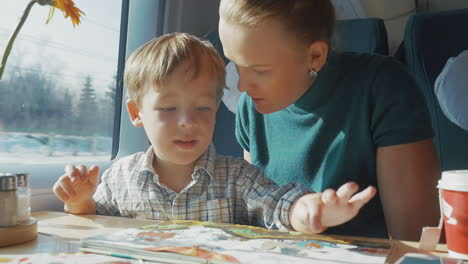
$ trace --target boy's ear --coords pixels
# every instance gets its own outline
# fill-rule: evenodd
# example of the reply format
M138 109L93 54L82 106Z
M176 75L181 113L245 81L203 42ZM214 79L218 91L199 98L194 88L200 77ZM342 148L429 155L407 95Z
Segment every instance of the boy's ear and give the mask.
M136 127L142 127L143 125L139 115L140 112L135 102L127 98L126 102L127 110L128 113L132 124Z

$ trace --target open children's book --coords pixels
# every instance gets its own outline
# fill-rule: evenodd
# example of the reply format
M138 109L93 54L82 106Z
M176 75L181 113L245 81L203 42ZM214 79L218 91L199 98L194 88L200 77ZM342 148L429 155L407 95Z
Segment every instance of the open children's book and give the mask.
M463 260L445 257L427 255L415 253L407 253L396 262L396 264L468 264L468 260Z
M135 260L125 259L120 258L116 257L85 253L80 253L74 252L72 253L42 253L19 255L0 255L0 263L5 264L138 264L145 263L149 264L155 262L143 262Z
M348 240L340 240L320 235L306 235L298 232L271 230L250 226L193 221L172 220L136 229L128 229L81 240L81 251L97 253L167 263L298 263L384 263L390 251L390 244L372 242Z

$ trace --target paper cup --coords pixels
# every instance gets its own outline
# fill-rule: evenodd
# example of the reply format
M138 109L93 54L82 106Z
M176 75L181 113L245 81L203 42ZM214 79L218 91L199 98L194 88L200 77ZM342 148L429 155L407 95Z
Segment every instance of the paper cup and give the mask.
M442 176L438 183L438 187L441 191L445 230L447 246L449 251L449 256L468 260L468 170L459 170L457 171L446 171L442 173Z

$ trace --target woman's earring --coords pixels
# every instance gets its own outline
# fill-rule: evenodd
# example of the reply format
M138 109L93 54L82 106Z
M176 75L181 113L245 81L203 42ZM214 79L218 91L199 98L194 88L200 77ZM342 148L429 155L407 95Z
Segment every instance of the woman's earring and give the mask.
M312 70L308 72L308 74L311 79L313 79L317 78L318 74L316 71Z

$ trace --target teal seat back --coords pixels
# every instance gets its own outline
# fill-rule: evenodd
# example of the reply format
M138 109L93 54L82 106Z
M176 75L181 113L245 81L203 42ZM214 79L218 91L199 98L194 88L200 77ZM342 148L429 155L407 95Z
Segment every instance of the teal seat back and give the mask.
M235 136L235 114L230 111L229 110L224 103L221 103L216 117L216 123L214 135L213 140L213 144L215 145L217 153L228 156L239 157L243 157L243 151L241 147L238 143ZM217 30L210 32L205 38L210 41L224 60L226 65L229 61L224 55L222 45ZM230 87L230 89L237 89L237 87Z
M365 19L360 19L338 20L336 24L334 41L333 45L336 50L348 52L357 52L388 55L389 51L388 46L388 38L386 28L383 20L379 18L363 18Z
M460 128L447 119L447 118L442 112L434 92L434 84L436 79L444 67L448 59L457 55L468 48L468 9L450 11L419 13L410 17L405 28L404 43L404 56L409 69L415 76L425 98L430 113L435 135L434 142L437 149L443 170L468 169L468 132Z

